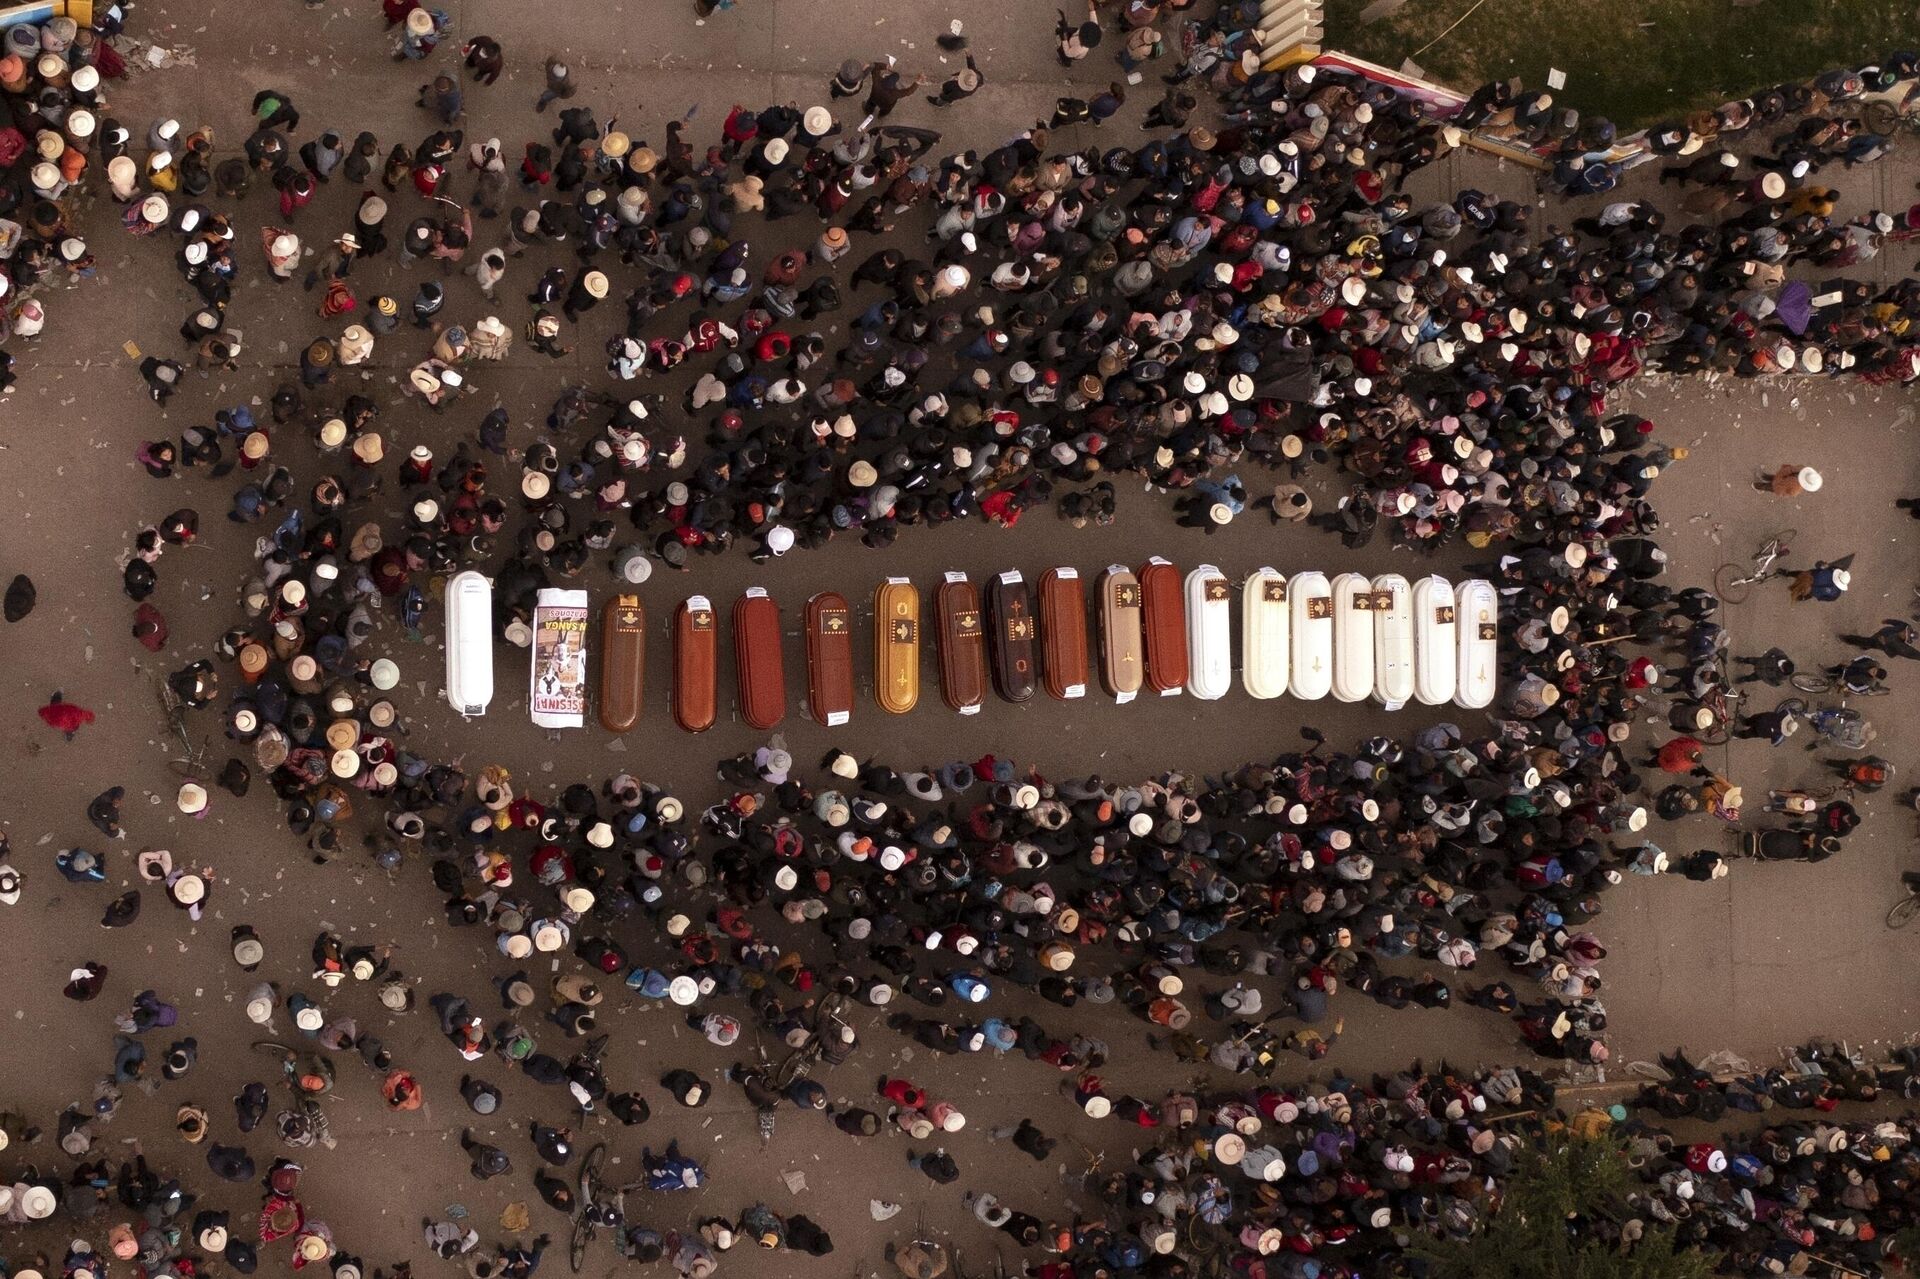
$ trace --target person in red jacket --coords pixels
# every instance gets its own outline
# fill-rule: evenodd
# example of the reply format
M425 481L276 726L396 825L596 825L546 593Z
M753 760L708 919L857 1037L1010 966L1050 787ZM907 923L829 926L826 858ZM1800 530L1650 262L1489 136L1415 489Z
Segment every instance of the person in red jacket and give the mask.
M1703 776L1707 773L1701 763L1705 747L1696 739L1683 735L1669 740L1655 751L1650 761L1669 774Z
M44 723L62 733L68 741L72 741L79 729L93 722L96 717L92 711L73 703L65 701L62 692L56 691L47 704L38 709L38 714Z
M926 1103L928 1098L925 1092L904 1079L884 1078L880 1081L879 1089L880 1093L895 1104L912 1109L921 1109Z

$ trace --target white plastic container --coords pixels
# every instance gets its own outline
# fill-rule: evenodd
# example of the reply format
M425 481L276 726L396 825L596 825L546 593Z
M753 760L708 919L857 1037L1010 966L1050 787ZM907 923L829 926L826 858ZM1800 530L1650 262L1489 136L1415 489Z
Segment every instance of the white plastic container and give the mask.
M1484 709L1492 703L1497 690L1498 595L1492 583L1473 578L1456 587L1458 664L1455 704L1464 709Z
M1242 590L1242 638L1243 684L1249 695L1257 699L1275 699L1287 691L1291 667L1291 634L1287 579L1273 568L1262 566L1248 577Z
M1373 697L1387 710L1399 710L1415 696L1414 665L1415 645L1411 587L1403 575L1387 574L1374 578L1373 620L1375 639Z
M1204 700L1219 700L1232 687L1231 615L1231 586L1216 565L1202 564L1189 572L1185 580L1186 616L1189 655L1188 690L1194 697Z
M1304 700L1316 700L1326 697L1332 688L1333 666L1333 600L1330 586L1324 573L1311 571L1295 575L1289 584L1292 657L1289 688L1294 697Z
M1371 696L1375 681L1375 640L1372 613L1373 594L1371 580L1364 575L1350 572L1341 574L1332 582L1334 647L1333 695L1342 702L1359 702Z
M469 570L454 575L446 584L443 599L446 623L445 646L445 675L446 695L451 707L464 718L484 716L494 692L492 633L491 583L480 572Z
M1458 648L1457 604L1452 584L1434 574L1423 579L1412 588L1415 644L1415 696L1425 705L1442 705L1452 701L1457 686Z

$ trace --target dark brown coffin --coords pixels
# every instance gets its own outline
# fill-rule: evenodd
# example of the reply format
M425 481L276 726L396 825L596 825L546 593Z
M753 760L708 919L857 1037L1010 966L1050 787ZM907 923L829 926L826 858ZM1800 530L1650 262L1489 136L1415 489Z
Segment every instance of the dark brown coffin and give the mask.
M833 592L822 592L812 597L806 605L804 621L808 667L809 710L815 720L824 726L839 726L850 719L854 695L851 610L845 597Z
M985 624L977 591L964 574L949 572L935 593L936 630L943 699L950 708L962 714L976 714L986 697L988 681Z
M600 645L601 663L598 717L603 727L616 734L628 732L638 723L642 711L646 615L637 594L619 594L603 606Z
M1156 556L1136 573L1141 587L1146 688L1165 696L1185 689L1188 673L1188 660L1184 602L1184 583L1179 569Z
M1117 565L1108 568L1099 579L1097 613L1099 623L1101 683L1111 696L1129 700L1140 692L1144 682L1144 648L1142 594L1138 579L1132 571Z
M995 576L988 587L989 639L992 679L995 689L1004 700L1017 704L1031 700L1036 690L1036 621L1025 583L1018 571L1008 571Z
M907 578L890 577L877 588L874 599L874 694L879 707L891 714L905 714L918 703L920 676L920 602L917 587Z
M1048 694L1060 701L1084 697L1090 676L1084 583L1074 568L1053 568L1043 574L1038 585L1043 654L1043 678Z
M694 595L680 605L675 614L673 652L673 717L680 727L691 733L703 732L714 724L716 715L717 653L717 622L715 612L705 596Z
M734 605L733 616L737 688L741 717L750 727L763 731L777 727L787 712L779 608L762 587L749 588Z

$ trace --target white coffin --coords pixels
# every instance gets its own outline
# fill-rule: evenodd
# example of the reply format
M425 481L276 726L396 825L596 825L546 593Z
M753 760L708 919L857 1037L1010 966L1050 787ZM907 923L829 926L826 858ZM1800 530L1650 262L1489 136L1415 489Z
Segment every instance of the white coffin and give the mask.
M1461 583L1456 590L1458 659L1455 704L1466 709L1484 709L1494 700L1497 684L1497 644L1498 598L1494 587L1487 580L1475 579Z
M1219 569L1211 564L1202 564L1189 572L1184 581L1189 662L1187 689L1194 697L1205 700L1216 700L1224 696L1232 687L1231 616L1231 586Z
M1333 695L1342 702L1358 702L1372 696L1375 680L1375 640L1372 613L1373 594L1371 580L1360 573L1343 573L1334 579L1332 587L1334 643Z
M1263 566L1252 573L1245 582L1242 594L1242 638L1243 684L1249 695L1257 699L1271 699L1283 695L1287 690L1291 666L1291 634L1287 579L1272 568Z
M1373 580L1374 597L1373 618L1375 638L1374 669L1374 698L1387 710L1397 710L1413 699L1415 691L1414 669L1415 647L1411 587L1403 575L1385 574Z
M464 718L484 716L494 692L492 637L491 583L478 571L468 570L455 575L446 583L443 600L446 620L445 665L446 696L452 708Z
M1412 606L1414 618L1415 696L1425 705L1439 705L1451 702L1457 685L1457 605L1453 588L1445 579L1436 575L1424 578L1412 587Z
M1289 688L1294 697L1304 700L1319 700L1331 692L1333 669L1333 603L1330 585L1324 573L1313 571L1296 574L1289 584L1292 657Z

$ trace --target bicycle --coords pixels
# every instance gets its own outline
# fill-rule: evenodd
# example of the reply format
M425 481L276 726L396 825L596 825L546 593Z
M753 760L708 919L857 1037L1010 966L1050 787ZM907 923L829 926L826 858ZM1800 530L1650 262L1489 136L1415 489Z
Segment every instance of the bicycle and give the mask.
M1748 599L1752 585L1784 575L1774 566L1789 553L1793 541L1797 536L1797 529L1783 529L1763 541L1753 555L1754 568L1751 573L1741 574L1737 564L1731 562L1720 565L1714 572L1714 592L1726 604L1738 604Z
M290 1106L277 1112L275 1120L276 1128L283 1143L293 1148L305 1148L317 1143L330 1150L337 1147L321 1100L332 1092L333 1074L331 1062L323 1054L270 1039L252 1041L251 1049L279 1060L283 1079L292 1098Z
M1843 704L1850 698L1868 698L1888 695L1891 691L1890 686L1877 680L1864 688L1850 688L1826 670L1809 672L1797 672L1789 678L1792 686L1800 691L1813 694L1832 692L1838 689Z
M1843 704L1837 707L1816 709L1806 714L1806 721L1820 739L1837 748L1847 750L1862 750L1877 738L1877 731L1861 713ZM1819 740L1808 744L1806 749L1812 751L1819 748Z
M1877 737L1877 731L1860 711L1845 704L1844 697L1838 706L1812 708L1804 698L1787 698L1778 703L1776 709L1805 722L1816 735L1816 740L1807 743L1804 748L1809 752L1818 750L1823 743L1850 750L1862 749Z
M595 1145L584 1158L578 1182L579 1197L569 1245L570 1265L573 1273L580 1274L587 1247L596 1237L601 1226L616 1231L624 1227L624 1195L631 1185L624 1185L614 1189L604 1200L600 1198L601 1186L598 1179L608 1149L603 1141Z
M1907 891L1906 896L1895 904L1887 913L1885 920L1887 928L1896 930L1904 928L1920 911L1920 872L1904 872L1901 877Z
M1862 128L1871 133L1891 136L1901 131L1920 132L1920 113L1908 107L1905 102L1897 103L1883 100L1866 104L1861 113Z
M1815 789L1770 789L1761 811L1786 815L1796 819L1808 819L1818 812L1821 804L1836 797L1853 798L1856 788L1850 781Z
M183 780L205 782L213 776L213 769L207 761L212 749L210 735L202 735L197 749L187 727L186 704L164 680L155 680L163 715L185 754L167 760L169 769Z
M595 1076L602 1075L602 1056L611 1036L603 1034L589 1039L581 1051L569 1063L570 1068L583 1069ZM596 1110L593 1098L570 1091L576 1109L583 1119L594 1114Z
M1690 734L1704 745L1722 745L1730 740L1733 726L1738 717L1736 704L1743 695L1737 690L1720 688L1699 699L1699 704L1713 713L1714 719L1710 727L1693 729Z

